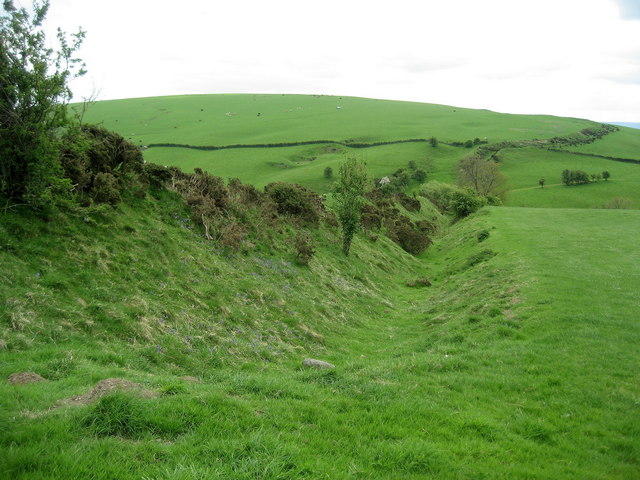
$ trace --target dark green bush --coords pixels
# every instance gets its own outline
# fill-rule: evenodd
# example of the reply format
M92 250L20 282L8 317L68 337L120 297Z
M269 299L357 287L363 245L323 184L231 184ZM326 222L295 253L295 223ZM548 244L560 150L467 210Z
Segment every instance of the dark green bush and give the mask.
M95 175L92 188L93 194L93 200L97 203L108 203L112 205L115 205L121 201L121 195L118 181L111 173L100 172Z
M164 186L169 182L170 182L173 176L172 170L170 168L162 166L152 163L145 163L143 166L143 170L146 180L155 188L160 188Z
M420 169L416 169L412 174L411 177L414 181L415 180L420 183L424 183L425 182L427 178L427 174L424 170Z
M407 211L414 212L419 212L421 208L421 205L419 200L415 198L410 197L400 191L395 197L398 201Z
M459 218L465 217L475 212L484 205L485 202L483 198L478 196L473 190L466 188L455 192L451 195L450 206L453 213Z
M133 192L137 196L144 196L148 180L140 149L117 134L95 125L85 125L79 128L71 128L61 141L60 162L64 177L70 179L77 198L82 204L87 204L91 201L115 205L120 201L125 191Z
M299 185L278 182L269 184L265 188L265 192L269 197L277 206L277 210L279 214L297 217L304 221L315 225L318 224L323 207L322 202L319 196L313 192Z

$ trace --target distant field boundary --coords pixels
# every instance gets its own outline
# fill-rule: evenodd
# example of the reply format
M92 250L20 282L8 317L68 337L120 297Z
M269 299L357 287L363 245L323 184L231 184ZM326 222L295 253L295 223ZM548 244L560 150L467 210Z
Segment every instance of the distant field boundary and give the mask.
M576 155L593 157L620 162L629 163L640 164L640 159L635 159L615 157L608 156L591 153L581 152L577 152L568 150L552 148L547 148L547 150L555 152L566 153Z
M185 144L165 143L154 143L147 145L147 148L185 148L199 150L211 151L227 149L273 148L293 147L298 146L313 145L334 144L352 148L367 148L387 145L407 143L425 143L429 141L428 139L407 139L403 140L386 141L368 143L328 140L317 140L293 142L268 143L264 144L240 144L216 146L201 146Z

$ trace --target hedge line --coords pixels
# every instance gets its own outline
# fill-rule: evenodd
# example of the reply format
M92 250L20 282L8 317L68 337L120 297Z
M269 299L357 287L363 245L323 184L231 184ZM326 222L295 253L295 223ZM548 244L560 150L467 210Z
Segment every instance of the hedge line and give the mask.
M590 153L570 151L570 150L551 148L547 148L547 150L555 152L566 153L576 155L594 157L609 160L621 162L628 163L640 164L640 159L635 159L615 157L608 156Z
M147 145L147 148L154 148L158 147L171 148L185 148L210 151L226 149L255 148L275 148L322 144L335 144L353 148L366 148L394 144L409 143L428 142L428 139L406 139L402 140L388 141L368 143L346 142L327 140L317 140L293 142L286 142L262 144L239 144L216 146L199 146L186 144L164 143L154 143Z

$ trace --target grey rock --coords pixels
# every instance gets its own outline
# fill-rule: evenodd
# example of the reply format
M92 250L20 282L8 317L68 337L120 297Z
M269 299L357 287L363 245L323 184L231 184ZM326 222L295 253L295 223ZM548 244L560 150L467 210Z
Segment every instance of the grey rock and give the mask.
M307 358L303 360L303 365L309 367L324 369L328 369L335 368L335 365L332 364L321 360Z

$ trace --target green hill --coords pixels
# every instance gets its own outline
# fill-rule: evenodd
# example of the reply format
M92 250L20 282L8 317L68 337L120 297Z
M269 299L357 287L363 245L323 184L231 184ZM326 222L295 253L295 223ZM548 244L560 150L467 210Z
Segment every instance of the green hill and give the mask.
M637 209L640 205L640 165L633 163L624 164L611 158L639 160L640 131L623 127L589 144L576 146L554 145L555 149L561 148L581 155L556 155L549 153L547 141L555 137L571 137L598 124L584 120L534 115L513 115L438 105L348 97L305 95L195 95L191 96L161 97L97 102L88 109L85 120L102 123L140 145L166 144L216 147L250 145L263 147L202 150L184 148L152 147L145 151L145 159L163 165L175 165L189 171L198 166L224 178L236 177L261 187L275 181L296 182L322 193L330 191L332 181L323 177L325 167L336 169L347 154L365 158L373 177L380 178L406 166L411 161L428 172L428 180L455 182L458 161L474 152L477 147L453 146L475 139L494 145L507 141L516 142L531 141L525 150L509 148L500 150L512 194L506 196L507 204L517 206L602 207L618 197L625 197ZM545 178L547 185L560 184L560 174L565 168L588 169L589 173L612 172L612 183L554 190L553 200L542 196L540 192L521 192L521 188L536 187L540 178ZM407 140L426 140L436 137L440 143L435 149L425 141L371 146L367 148L353 148L352 143L369 144ZM341 142L279 147L271 144L318 141Z

